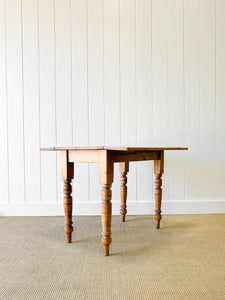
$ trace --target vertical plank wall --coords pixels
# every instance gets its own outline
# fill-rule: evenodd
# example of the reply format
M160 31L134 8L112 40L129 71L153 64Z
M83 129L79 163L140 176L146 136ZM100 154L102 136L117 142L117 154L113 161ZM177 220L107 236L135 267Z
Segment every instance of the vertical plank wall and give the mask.
M44 0L0 0L0 196L0 215L63 215L62 186L60 170L60 155L52 152L40 152L39 147L58 146L116 145L145 146L188 146L190 151L166 153L163 181L163 213L221 213L225 211L225 117L225 87L224 83L225 61L225 2L221 0ZM152 162L131 163L128 178L128 214L151 214L154 210L154 179ZM73 186L74 214L100 214L100 187L98 181L98 165L76 164ZM113 188L113 214L119 214L119 172L116 164Z

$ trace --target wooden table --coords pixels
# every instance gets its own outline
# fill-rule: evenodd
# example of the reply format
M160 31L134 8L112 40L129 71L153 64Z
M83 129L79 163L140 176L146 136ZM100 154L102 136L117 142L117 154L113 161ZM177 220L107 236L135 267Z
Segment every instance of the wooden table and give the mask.
M188 150L188 148L168 147L163 148L131 147L109 147L104 146L100 147L65 147L41 148L42 151L61 151L61 160L62 178L64 182L64 189L63 187L64 197L65 225L64 230L67 236L68 243L71 243L71 236L73 231L72 220L72 189L71 182L74 177L74 163L99 163L99 180L102 187L101 195L102 201L102 243L104 247L104 252L107 257L109 254L109 247L111 243L111 219L112 215L111 200L112 197L111 186L113 182L113 175L114 163L119 163L119 170L121 174L121 184L120 188L121 204L120 212L122 217L122 221L124 222L127 211L126 207L127 189L127 173L129 170L129 161L137 161L154 160L155 186L155 214L156 228L160 229L161 211L162 189L161 190L162 180L161 178L164 171L164 151L169 150Z

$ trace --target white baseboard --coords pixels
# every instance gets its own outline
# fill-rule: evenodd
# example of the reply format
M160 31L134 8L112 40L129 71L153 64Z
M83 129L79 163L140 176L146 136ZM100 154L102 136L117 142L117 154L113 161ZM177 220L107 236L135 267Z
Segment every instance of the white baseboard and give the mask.
M0 216L64 216L63 203L2 203L0 206ZM208 202L204 201L195 201L191 202L162 202L162 214L213 214L218 213L222 214L225 213L225 201L212 201ZM86 203L79 202L75 202L73 206L73 215L101 215L101 202L84 202ZM151 215L154 214L154 202L131 202L127 204L128 215L142 215L147 214ZM120 207L120 202L116 202L112 204L112 211L113 215L119 215Z

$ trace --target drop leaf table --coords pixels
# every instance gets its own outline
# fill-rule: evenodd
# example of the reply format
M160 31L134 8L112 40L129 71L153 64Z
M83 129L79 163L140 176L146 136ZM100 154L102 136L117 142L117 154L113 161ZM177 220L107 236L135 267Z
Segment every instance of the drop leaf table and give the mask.
M112 195L111 188L113 181L113 175L114 163L119 163L119 170L121 174L121 184L120 189L121 205L120 214L124 223L127 211L126 207L127 189L127 173L129 170L129 162L134 161L154 160L155 186L155 214L156 228L160 229L162 190L162 180L161 178L164 171L164 151L171 150L188 150L188 148L170 147L149 147L114 147L100 146L98 147L63 147L41 148L42 151L61 151L61 161L62 179L64 182L64 189L63 187L64 197L65 225L64 230L67 236L68 243L71 243L71 236L73 231L72 212L72 189L71 182L74 177L74 163L99 163L99 181L102 188L101 195L102 201L101 205L102 219L102 243L104 247L104 252L107 257L109 254L109 247L111 243L111 220L112 214L111 201Z

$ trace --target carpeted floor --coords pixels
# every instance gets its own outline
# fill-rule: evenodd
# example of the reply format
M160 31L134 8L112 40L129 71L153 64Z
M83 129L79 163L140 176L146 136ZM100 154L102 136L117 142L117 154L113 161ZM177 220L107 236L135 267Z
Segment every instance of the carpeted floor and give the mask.
M167 299L187 299L206 300L225 299L225 215L187 215L183 216L163 216L160 230L156 230L154 221L152 216L127 216L127 223L121 223L119 216L113 217L112 224L112 234L113 242L110 250L111 254L108 258L103 255L103 248L100 242L101 224L101 217L73 217L74 223L73 244L66 244L63 229L64 218L60 217L14 217L0 218L0 299L30 299L98 299L149 299Z

